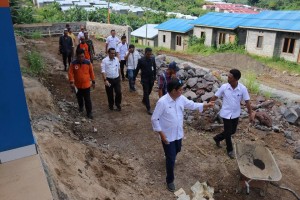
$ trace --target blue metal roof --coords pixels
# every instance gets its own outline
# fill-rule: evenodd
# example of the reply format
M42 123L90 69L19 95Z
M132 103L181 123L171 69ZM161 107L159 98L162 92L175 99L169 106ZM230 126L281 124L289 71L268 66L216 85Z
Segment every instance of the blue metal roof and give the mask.
M193 29L193 25L191 25L191 22L194 20L180 19L171 19L155 27L156 29L166 31L177 32L181 33L185 33Z
M227 29L235 29L239 27L273 30L287 31L300 32L300 11L264 11L258 14L246 14L224 13L209 13L205 15L200 17L192 22L190 23L192 24L200 26L215 27Z
M246 14L226 13L217 13L212 12L200 17L192 22L191 24L202 26L215 27L229 29L235 29L249 17L255 15L253 14Z
M240 27L255 28L261 29L278 30L285 31L300 32L300 11L265 11L258 14L254 15L254 17L249 18L245 21L240 24Z

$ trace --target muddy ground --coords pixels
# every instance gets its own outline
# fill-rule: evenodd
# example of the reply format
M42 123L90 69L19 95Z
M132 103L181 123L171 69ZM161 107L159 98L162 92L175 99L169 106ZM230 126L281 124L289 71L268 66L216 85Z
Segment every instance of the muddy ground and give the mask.
M152 130L150 118L141 102L142 98L142 90L141 85L137 83L137 92L133 93L129 92L128 81L122 82L123 99L121 112L109 111L103 82L100 73L100 61L95 61L94 66L96 77L96 89L92 91L91 96L93 104L94 120L89 120L77 112L77 103L74 95L70 90L66 74L63 70L61 58L57 53L57 44L58 38L45 38L38 41L25 41L31 48L40 51L46 62L45 73L39 77L32 77L25 74L23 79L32 125L55 199L111 199L161 200L176 199L174 195L165 189L165 163L162 145L157 136ZM237 178L239 174L237 163L227 157L225 148L217 149L214 144L212 137L221 131L221 128L210 132L201 130L209 121L203 115L195 113L198 119L192 126L186 125L182 151L178 156L175 169L176 178L175 182L177 189L181 188L190 193L190 187L197 181L206 182L215 188L215 199L239 200L244 199L288 200L296 199L290 193L270 185L265 197L261 197L257 189L253 189L249 195L236 193ZM272 152L278 164L283 176L280 183L286 185L300 194L300 161L293 159L293 147L287 143L282 133L264 132L253 129L248 129L248 119L241 121L234 140L267 146ZM223 59L217 60L218 54L213 58L187 56L183 54L176 54L176 56L208 68L226 69L233 66L244 57L236 58L229 63L229 59L226 59L226 65L216 65L217 62L223 63ZM20 44L18 47L21 66L26 67L27 63L23 58L27 48ZM295 87L291 84L283 84L275 79L276 84L299 93L299 87ZM151 102L153 109L158 98L156 89L151 96ZM259 63L255 66L264 74L269 74L270 70L264 66L261 70ZM104 47L103 43L95 41L97 53ZM299 134L299 128L293 127L296 133ZM222 55L221 57L231 57L231 55ZM252 60L250 65L256 62ZM75 122L81 123L77 126Z

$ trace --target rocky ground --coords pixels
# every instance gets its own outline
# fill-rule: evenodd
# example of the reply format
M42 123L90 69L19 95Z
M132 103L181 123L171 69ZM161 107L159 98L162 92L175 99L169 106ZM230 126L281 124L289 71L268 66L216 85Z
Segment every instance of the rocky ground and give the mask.
M122 83L123 99L121 112L109 111L104 86L100 74L100 61L96 61L94 65L96 76L96 89L92 91L91 95L93 103L94 120L89 120L77 112L77 106L75 95L70 91L67 79L67 75L63 70L61 59L57 52L57 44L58 38L47 38L37 41L19 41L19 58L21 65L26 68L27 64L24 58L25 52L31 49L36 49L41 53L47 63L44 74L39 77L31 77L24 74L23 79L33 129L55 199L138 199L164 199L177 199L174 195L166 190L165 183L165 164L162 146L156 134L152 132L150 118L141 102L142 94L141 84L137 84L137 92L130 94L127 81ZM178 156L175 171L177 188L183 188L187 193L191 193L190 188L197 182L206 182L214 188L214 199L262 199L258 190L253 189L248 196L244 192L236 195L236 188L239 172L236 160L230 160L226 155L225 148L217 149L211 138L222 130L218 121L213 121L217 110L211 110L201 114L194 112L186 112L185 135L182 152ZM235 142L244 142L268 147L273 154L283 175L280 183L300 193L300 185L298 181L300 177L299 160L293 159L300 144L299 127L288 123L284 114L293 105L282 107L282 104L275 99L271 106L260 105L267 101L252 95L254 108L266 112L272 120L272 126L262 126L257 120L257 124L267 130L260 130L253 126L249 126L247 117L241 119L238 130L234 138ZM219 80L215 80L208 92L202 85L208 82L198 78L194 86L192 82L186 89L194 93L197 100L206 100L203 95L215 90L216 84ZM264 199L280 199L285 200L294 199L293 194L270 185ZM216 67L205 58L198 57L194 64L203 63L199 65L214 70L218 69L220 74L227 70L226 66ZM158 96L155 89L151 97L151 102L153 109ZM97 53L103 48L105 44L95 41ZM178 55L182 59L193 62L190 56ZM226 65L230 67L236 65L236 60L232 60L232 64L227 61ZM269 73L268 69L263 68L261 73ZM198 71L191 69L190 74ZM289 90L294 86L289 85ZM214 63L218 61L213 59Z

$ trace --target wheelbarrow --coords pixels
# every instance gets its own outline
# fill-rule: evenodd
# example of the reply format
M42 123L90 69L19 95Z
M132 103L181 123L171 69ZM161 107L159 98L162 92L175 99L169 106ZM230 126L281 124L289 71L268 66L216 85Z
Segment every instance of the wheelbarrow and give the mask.
M250 192L250 187L256 188L260 188L260 195L265 196L268 186L271 181L279 181L282 177L281 171L280 171L276 162L272 154L269 149L263 146L259 146L251 144L237 143L236 142L235 147L236 158L239 169L239 178L237 186L237 193L242 192L243 188L246 188L246 193L249 194Z

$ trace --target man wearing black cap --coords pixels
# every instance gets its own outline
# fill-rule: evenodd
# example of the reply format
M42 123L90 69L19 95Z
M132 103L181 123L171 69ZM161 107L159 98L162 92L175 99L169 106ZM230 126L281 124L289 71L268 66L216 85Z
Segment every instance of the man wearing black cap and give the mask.
M242 100L246 102L246 106L248 110L250 122L254 121L253 120L252 112L250 102L250 97L248 93L247 88L242 84L238 82L241 76L241 72L236 69L231 69L228 75L228 83L222 85L215 94L215 96L211 98L211 101L215 101L218 98L223 98L222 109L221 107L220 116L222 117L224 124L224 131L213 138L215 142L217 147L221 148L220 142L225 139L227 148L227 153L230 158L233 159L235 158L231 137L236 131L238 123L241 110L240 104Z
M169 82L170 82L172 78L176 78L176 74L179 70L179 67L177 67L177 63L173 61L173 62L170 63L167 70L163 72L162 73L159 77L158 80L158 88L159 88L158 92L159 98L166 94L167 92L167 86Z
M156 64L154 59L152 56L152 49L148 47L146 48L145 49L145 56L142 58L138 60L138 64L136 70L135 69L134 80L141 69L141 81L143 88L143 98L142 103L146 106L147 112L150 115L152 115L152 111L151 110L149 96L151 93L156 77Z

